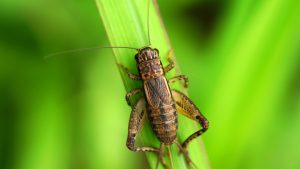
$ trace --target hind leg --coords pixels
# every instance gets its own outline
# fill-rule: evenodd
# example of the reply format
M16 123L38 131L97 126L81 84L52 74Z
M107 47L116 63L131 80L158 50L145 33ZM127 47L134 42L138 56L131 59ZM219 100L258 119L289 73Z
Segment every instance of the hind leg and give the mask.
M145 118L146 109L145 104L145 99L141 97L133 107L132 110L130 117L128 129L128 135L126 145L131 151L140 151L147 152L145 151L155 152L159 152L159 149L152 147L144 147L146 146L141 147L135 146L135 144L136 138L140 131L143 126L143 125Z
M203 128L199 130L190 135L183 143L182 146L185 150L186 149L188 145L192 140L201 135L208 129L209 125L209 124L208 120L204 117L200 111L192 101L184 94L176 90L172 90L172 92L174 99L176 103L176 108L178 111L178 112L191 119L199 123L202 127Z
M135 144L137 135L140 133L142 127L145 119L146 107L145 97L144 99L143 97L139 99L135 105L133 105L132 111L130 117L128 129L128 135L126 145L127 146L129 150L139 152L153 152L157 154L158 156L158 162L162 163L165 169L168 169L168 165L167 167L165 160L163 158L163 145L161 142L160 148L158 148L147 146L136 146ZM157 162L157 167L158 165L158 163Z
M176 108L178 112L191 119L199 123L202 127L203 128L199 130L190 135L182 144L174 142L177 144L181 151L185 156L188 163L193 164L190 159L188 153L187 147L191 141L203 134L208 128L209 124L208 120L204 117L200 111L196 106L187 96L180 92L176 90L172 90L172 92L174 99L176 103Z

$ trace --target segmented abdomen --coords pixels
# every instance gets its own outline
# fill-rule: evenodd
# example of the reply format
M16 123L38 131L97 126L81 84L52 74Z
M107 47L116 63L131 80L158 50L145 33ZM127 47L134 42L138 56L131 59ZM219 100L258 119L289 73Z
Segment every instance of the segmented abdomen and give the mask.
M177 114L175 106L175 104L171 104L173 105L166 105L158 109L152 109L149 105L148 110L148 117L150 122L152 126L152 128L155 134L161 142L167 144L171 144L176 137L178 126Z
M173 99L167 82L164 76L159 77L150 80L144 81L144 88L147 101L147 111L149 120L156 135L161 142L167 144L171 144L176 137L178 126L177 114L176 109L175 103Z

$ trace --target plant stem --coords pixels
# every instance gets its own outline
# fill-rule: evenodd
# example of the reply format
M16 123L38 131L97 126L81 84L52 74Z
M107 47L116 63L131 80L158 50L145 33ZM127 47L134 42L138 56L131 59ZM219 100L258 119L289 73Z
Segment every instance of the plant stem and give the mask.
M147 18L148 4L146 0L143 1L139 0L96 0L97 6L107 33L111 46L124 46L138 48L148 45L149 41L148 37ZM157 3L150 1L149 16L149 29L151 40L151 46L159 49L163 66L167 64L167 57L171 47L164 27L159 14ZM204 169L208 169L210 168L204 148L203 144L200 138L197 138L189 147L190 155L193 161L197 166L199 168ZM130 69L130 71L137 74L137 70L134 56L137 52L135 50L114 48L113 50L115 57L117 63L121 63ZM196 126L192 121L183 117L179 117L179 130L178 135L179 141L182 141L199 128L199 125ZM159 147L159 142L153 133L149 123L146 123L141 134L141 141L143 145L149 145ZM183 169L187 168L183 156L179 155L179 151L176 146L172 145L171 150L174 166L177 169ZM141 83L130 80L125 72L120 68L119 68L124 84L126 91L129 91L134 88L141 87ZM155 168L157 160L157 156L152 153L146 153L149 162L151 167ZM179 73L178 65L176 65L176 71L171 71L166 77L174 76ZM183 89L180 85L176 84L172 87L182 91Z

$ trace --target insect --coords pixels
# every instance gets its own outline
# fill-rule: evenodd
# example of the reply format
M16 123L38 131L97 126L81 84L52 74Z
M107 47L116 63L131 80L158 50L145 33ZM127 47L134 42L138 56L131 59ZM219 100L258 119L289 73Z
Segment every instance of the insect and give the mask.
M165 168L169 168L163 158L163 150L164 144L168 149L169 155L171 163L171 167L174 168L172 162L170 151L170 145L175 143L183 153L188 163L192 163L188 155L187 147L191 141L202 134L207 130L209 125L208 121L193 102L184 94L180 91L171 89L169 84L178 81L183 81L186 88L188 87L188 80L187 76L183 75L176 76L167 80L164 75L174 68L174 62L172 58L173 51L169 52L168 60L169 64L164 67L160 59L158 49L147 46L142 48L136 49L137 51L135 58L139 74L131 73L128 68L121 64L119 65L127 74L130 79L140 81L143 85L143 87L133 89L126 94L126 100L128 105L132 107L132 111L130 117L128 129L128 135L126 144L129 149L133 151L140 151L144 152L148 151L157 153L159 158L158 158ZM179 113L199 123L203 128L191 134L181 145L176 139L178 127L178 113ZM135 145L136 139L143 126L143 122L146 118L147 117L150 122L153 131L160 142L160 148L143 146L139 147ZM142 94L142 97L139 98L135 104L130 102L132 96L137 94ZM149 25L149 8L147 21L148 27L148 38L150 44ZM150 0L148 0L148 9Z
M169 56L169 65L163 67L159 57L159 52L156 48L145 47L137 50L138 52L135 57L139 74L137 75L130 72L127 68L122 65L120 65L127 73L129 78L133 80L139 80L143 83L143 87L134 89L128 92L126 96L127 103L132 107L132 111L130 117L128 130L127 145L128 148L133 151L149 151L158 153L160 161L161 161L165 168L168 168L162 157L163 144L169 149L169 146L175 142L184 154L188 162L191 162L188 156L187 147L190 141L204 133L208 128L208 121L190 99L180 91L170 89L169 84L179 80L184 80L184 86L187 87L188 83L188 78L183 75L176 76L168 80L166 79L165 74L174 68L174 63ZM176 138L178 126L177 113L181 113L185 116L200 123L203 128L189 136L181 145L175 140ZM154 132L160 142L160 148L150 147L135 147L135 141L137 136L141 129L146 116L147 116ZM141 92L143 95L134 105L130 101L130 97Z

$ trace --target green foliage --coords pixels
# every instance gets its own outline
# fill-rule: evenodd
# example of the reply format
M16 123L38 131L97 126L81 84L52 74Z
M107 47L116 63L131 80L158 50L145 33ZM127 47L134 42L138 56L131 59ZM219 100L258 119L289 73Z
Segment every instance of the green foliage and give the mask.
M121 0L114 6L114 0L92 1L77 2L57 0L6 1L2 0L0 6L0 169L50 169L83 168L87 169L110 168L143 168L148 165L142 153L131 153L125 146L130 109L124 100L125 90L115 62L117 61L129 67L131 71L136 72L133 56L135 51L123 49L114 49L116 60L109 49L69 54L44 60L43 56L58 51L95 46L121 45L135 47L147 45L146 10L147 3L136 0ZM300 116L299 48L300 40L300 1L294 0L254 1L250 0L238 1L174 0L174 1L158 1L162 17L176 55L177 60L183 74L187 75L190 81L189 96L207 117L211 125L209 130L202 137L211 167L215 169L282 169L291 169L300 168L299 161L300 148L299 144ZM164 64L167 53L170 48L158 19L158 16L152 5L150 12L152 46L159 48ZM199 168L203 168L201 159L207 157L197 148L201 139L191 143L192 159L200 164ZM187 125L200 127L193 122L181 117L179 126L182 140L195 129L186 129ZM107 30L109 43L104 27L101 23L97 7L111 5L99 12L116 11L102 17L104 25L121 23ZM129 81L120 70L126 90L142 85L136 82ZM173 160L177 155L178 151L174 146L172 150ZM145 127L143 138L149 133L149 127ZM156 157L149 157L152 167ZM154 139L152 134L148 139ZM150 140L151 144L158 142ZM172 72L169 76L176 74Z

